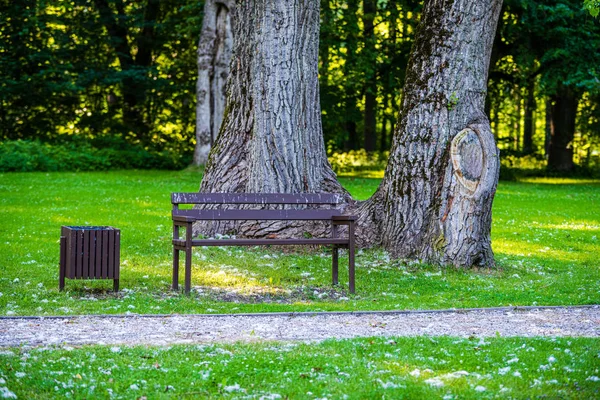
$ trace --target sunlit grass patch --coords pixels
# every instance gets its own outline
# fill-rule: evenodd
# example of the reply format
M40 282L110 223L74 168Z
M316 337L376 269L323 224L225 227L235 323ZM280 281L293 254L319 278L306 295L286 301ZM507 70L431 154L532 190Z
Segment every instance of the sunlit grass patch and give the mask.
M116 346L52 347L3 349L0 353L0 388L21 398L184 398L188 397L263 398L342 398L355 399L378 398L573 398L590 399L600 397L599 339L585 338L488 338L426 337L370 338L343 340L330 340L319 343L270 343L157 347L137 346Z
M300 248L283 252L279 248L215 247L194 248L192 274L192 294L187 296L171 291L172 237L170 193L177 191L198 191L200 174L196 169L177 172L151 171L123 171L88 173L22 173L0 174L0 269L0 315L111 313L203 313L342 310L427 309L519 305L600 304L600 184L596 182L546 184L553 179L538 179L529 183L500 183L494 205L492 236L497 268L490 270L462 270L395 261L380 249L361 249L357 256L357 295L348 294L347 254L342 250L340 262L340 286L331 285L331 251L326 248ZM121 229L121 292L113 295L111 281L66 280L66 292L58 292L58 261L60 225L113 225ZM366 200L376 189L380 180L353 177L340 180L356 198Z

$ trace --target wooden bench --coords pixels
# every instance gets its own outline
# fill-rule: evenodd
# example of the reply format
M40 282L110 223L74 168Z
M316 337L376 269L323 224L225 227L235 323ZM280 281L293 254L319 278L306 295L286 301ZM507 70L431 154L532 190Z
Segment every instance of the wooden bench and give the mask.
M354 237L356 216L342 215L342 211L334 207L342 201L342 196L331 194L253 194L249 193L239 194L215 193L172 193L171 197L173 208L172 212L173 226L173 290L178 290L179 264L179 251L185 251L185 292L189 294L191 286L192 247L197 246L246 246L269 245L333 245L332 266L333 285L338 284L338 247L348 248L349 256L349 292L355 294L355 242ZM242 220L270 220L291 221L296 220L331 221L331 237L322 238L228 239L193 239L192 228L194 221L240 221ZM281 205L322 206L318 208L268 209L233 209L216 206L209 209L179 209L180 204L242 205ZM348 225L348 237L339 237L337 228L341 225ZM185 227L185 237L180 237L180 227Z

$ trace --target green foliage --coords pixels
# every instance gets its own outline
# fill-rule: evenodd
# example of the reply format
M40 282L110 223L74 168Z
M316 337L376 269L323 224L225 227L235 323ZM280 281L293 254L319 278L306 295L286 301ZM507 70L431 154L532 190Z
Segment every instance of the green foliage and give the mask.
M319 343L298 343L210 344L149 347L145 346L68 346L4 349L0 355L0 376L9 392L20 398L34 399L39 398L211 398L302 399L309 398L372 399L396 398L417 399L463 398L468 399L497 398L532 398L590 399L598 397L598 338L478 338L421 336L417 337L379 337L324 341Z
M89 171L119 169L182 169L190 162L189 156L165 150L159 152L146 150L138 146L131 145L118 138L102 138L93 141L73 140L56 144L43 143L39 141L24 141L20 140L0 142L0 172L60 171Z
M335 150L348 150L361 148L363 142L364 96L367 90L377 94L377 109L378 133L381 151L388 150L390 143L391 132L398 110L406 66L421 7L421 1L406 0L398 1L385 0L377 2L377 11L374 17L374 39L364 32L364 15L361 1L321 0L320 61L319 69L321 106L323 114L323 130L326 143L332 143ZM377 81L375 87L367 87L367 81L374 75ZM374 46L366 46L366 41L375 41Z
M340 286L331 286L331 252L324 248L286 249L286 253L274 248L194 248L191 297L171 291L172 239L169 193L177 191L197 191L201 172L194 170L178 171L146 171L10 173L0 174L2 225L0 232L0 294L0 315L40 315L100 313L212 313L284 311L426 309L519 305L598 304L600 279L597 257L600 252L598 233L600 218L596 206L600 200L600 181L538 179L527 182L500 182L494 202L492 240L498 268L492 270L470 271L395 261L384 251L361 249L356 258L357 296L349 295L347 289L347 254L342 251L340 258ZM58 240L61 225L85 225L111 225L121 229L121 287L127 290L116 295L108 291L113 287L109 281L67 280L65 292L58 292ZM359 200L366 200L380 184L380 179L342 178L341 183ZM33 248L21 243L36 243Z
M586 9L593 17L597 17L600 13L600 1L596 0L584 0L584 9Z
M0 2L0 78L0 140L14 140L19 139L51 141L64 134L93 138L105 135L121 135L128 143L141 145L150 151L169 150L189 154L193 147L196 65L195 50L201 23L203 2L192 0L182 2L173 0L129 2L121 0L94 1L86 0L26 0Z
M498 138L499 146L502 150L534 152L540 155L549 149L552 127L558 127L554 132L555 143L569 143L569 150L563 149L564 158L569 157L572 148L574 161L585 168L593 168L594 154L598 152L597 139L599 130L593 127L597 112L600 75L600 53L594 49L600 48L600 24L582 9L580 0L557 0L549 1L527 0L506 0L498 29L491 66L488 106L493 127ZM557 110L556 115L552 115L552 106L566 93L570 93L579 104L579 110L573 108ZM577 116L575 131L555 121L560 116ZM526 145L524 136L532 135L532 141ZM528 131L525 125L528 117L532 120Z

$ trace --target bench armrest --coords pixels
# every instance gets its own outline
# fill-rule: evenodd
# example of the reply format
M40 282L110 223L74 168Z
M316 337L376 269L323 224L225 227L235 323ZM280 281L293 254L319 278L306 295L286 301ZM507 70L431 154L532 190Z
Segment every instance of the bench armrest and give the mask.
M195 222L196 220L196 218L190 216L186 216L174 215L172 217L173 221L180 222Z
M353 215L341 215L337 216L332 216L332 221L356 221L358 217Z

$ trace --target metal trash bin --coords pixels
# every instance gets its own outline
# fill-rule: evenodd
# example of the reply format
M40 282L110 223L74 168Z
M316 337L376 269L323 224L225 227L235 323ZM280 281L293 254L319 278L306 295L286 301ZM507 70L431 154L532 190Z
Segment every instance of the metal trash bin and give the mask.
M120 261L120 230L109 226L61 226L60 251L59 290L64 290L65 278L74 279L113 279L113 288L116 293L119 289Z

